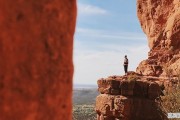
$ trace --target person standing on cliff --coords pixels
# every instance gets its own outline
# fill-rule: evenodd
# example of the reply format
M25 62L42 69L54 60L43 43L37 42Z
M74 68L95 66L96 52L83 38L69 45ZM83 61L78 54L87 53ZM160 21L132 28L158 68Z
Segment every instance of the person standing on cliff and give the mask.
M128 69L128 59L126 54L125 56L124 63L124 67L125 75L127 75Z

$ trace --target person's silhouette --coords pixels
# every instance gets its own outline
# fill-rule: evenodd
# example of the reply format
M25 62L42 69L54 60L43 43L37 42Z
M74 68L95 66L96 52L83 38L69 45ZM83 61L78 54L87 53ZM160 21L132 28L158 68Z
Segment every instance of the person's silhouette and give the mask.
M125 75L127 75L128 69L128 59L126 54L125 56L124 63L124 67Z

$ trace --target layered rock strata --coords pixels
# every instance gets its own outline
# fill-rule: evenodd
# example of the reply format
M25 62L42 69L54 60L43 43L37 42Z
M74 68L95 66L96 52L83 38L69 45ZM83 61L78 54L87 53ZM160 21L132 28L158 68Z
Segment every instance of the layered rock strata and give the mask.
M72 96L72 86L73 64L72 60L73 46L73 37L75 29L76 15L76 0L0 0L0 72L0 120L72 120L71 112L72 110L72 104L71 100Z
M110 78L103 79L99 79L98 82L98 90L101 94L96 98L96 104L97 120L166 120L167 118L166 116L160 107L159 108L160 104L156 101L160 97L161 93L161 88L158 83L150 81L145 80L135 79L127 80L127 78L117 77L108 77Z
M172 69L172 74L175 75L180 74L179 69L180 71L180 0L137 0L137 14L142 28L144 32L147 36L150 50L148 54L148 59L141 62L137 69L137 73L144 75L159 76L167 74L167 69Z

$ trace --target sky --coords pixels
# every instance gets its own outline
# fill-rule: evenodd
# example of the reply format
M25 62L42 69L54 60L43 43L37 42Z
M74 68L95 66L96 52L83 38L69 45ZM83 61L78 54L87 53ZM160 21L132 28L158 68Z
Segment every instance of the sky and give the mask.
M74 65L74 76L73 80L74 84L96 85L98 79L103 78L114 75L124 75L124 71L123 66L124 56L127 55L129 60L129 64L128 71L135 71L139 63L143 60L147 58L147 54L149 50L147 39L141 28L137 17L136 10L136 0L78 0L77 3L78 11L76 27L76 30L74 38L74 53L73 57Z

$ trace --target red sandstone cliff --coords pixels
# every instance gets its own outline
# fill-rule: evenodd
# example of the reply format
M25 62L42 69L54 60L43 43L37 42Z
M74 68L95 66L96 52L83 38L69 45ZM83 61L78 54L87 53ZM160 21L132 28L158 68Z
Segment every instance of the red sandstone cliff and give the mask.
M150 49L148 56L149 56L148 59L141 62L137 69L137 72L144 75L150 75L157 76L161 75L165 73L165 68L169 67L169 68L173 69L173 75L177 74L177 70L180 69L180 0L137 0L137 13L141 26L143 30L147 36Z
M157 101L162 94L160 78L156 77L148 77L151 76L158 76L167 74L167 69L172 69L172 73L175 75L180 73L176 73L180 71L180 0L137 0L137 12L140 23L143 30L147 36L150 49L148 59L141 62L137 69L138 77L129 81L128 78L133 75L124 77L114 76L104 79L105 78L98 80L98 90L101 94L96 98L96 104L97 120L113 120L117 119L128 120L166 120L167 117L162 110L159 103ZM170 82L164 79L162 83L166 86L165 82ZM146 77L140 75L147 75Z
M101 94L96 98L96 104L97 120L117 120L115 119L122 120L167 120L166 114L163 111L160 106L159 102L156 101L160 98L161 92L161 88L158 83L153 80L153 81L148 78L144 78L141 76L134 78L129 79L131 75L125 77L121 76L114 76L106 78L99 79L97 83L98 83L98 90Z

